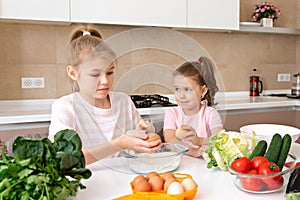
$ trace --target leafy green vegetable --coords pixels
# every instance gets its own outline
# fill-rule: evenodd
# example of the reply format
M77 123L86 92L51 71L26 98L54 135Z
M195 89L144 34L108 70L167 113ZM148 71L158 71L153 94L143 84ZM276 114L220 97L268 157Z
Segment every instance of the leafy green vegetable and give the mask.
M13 142L13 151L16 157L11 157L3 153L0 162L0 200L50 200L55 199L60 200L64 200L69 196L76 196L78 188L84 189L86 187L80 183L82 178L87 179L91 176L91 171L85 168L85 161L84 156L81 150L82 146L80 138L76 132L72 130L64 130L58 132L55 136L53 144L48 138L38 139L34 139L19 137Z
M223 170L227 170L227 163L231 157L237 154L243 155L247 155L252 151L256 144L256 142L253 137L251 138L246 135L247 134L231 131L227 132L223 130L219 133L210 137L208 145L208 149L205 152L203 158L208 162L207 164L207 168L218 167Z

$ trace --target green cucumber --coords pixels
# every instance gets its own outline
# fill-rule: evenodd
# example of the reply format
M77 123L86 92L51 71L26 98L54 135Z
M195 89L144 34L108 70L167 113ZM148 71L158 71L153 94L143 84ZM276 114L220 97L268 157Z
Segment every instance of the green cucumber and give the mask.
M277 161L281 148L282 142L282 138L280 134L276 133L273 136L267 151L265 155L265 156L268 160L270 162L277 163Z
M255 147L251 154L249 158L251 160L255 157L260 156L264 156L267 148L267 142L264 140L260 140Z
M283 167L289 152L291 146L292 140L291 136L289 134L285 134L282 140L282 144L281 149L279 155L279 156L276 163L280 169L281 171Z

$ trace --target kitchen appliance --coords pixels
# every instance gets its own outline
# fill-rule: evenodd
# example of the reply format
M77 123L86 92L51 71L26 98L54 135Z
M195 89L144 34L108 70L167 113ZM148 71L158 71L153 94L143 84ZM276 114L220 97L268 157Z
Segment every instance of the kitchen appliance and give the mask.
M169 98L161 95L155 94L151 95L130 95L131 99L137 108L141 108L158 107L162 107L177 106L177 104L171 103L169 100Z
M295 82L292 83L291 94L294 96L300 96L300 74L299 71L296 75L295 73L293 77L295 77Z
M263 84L261 80L259 80L259 76L250 76L250 96L259 96L263 89Z

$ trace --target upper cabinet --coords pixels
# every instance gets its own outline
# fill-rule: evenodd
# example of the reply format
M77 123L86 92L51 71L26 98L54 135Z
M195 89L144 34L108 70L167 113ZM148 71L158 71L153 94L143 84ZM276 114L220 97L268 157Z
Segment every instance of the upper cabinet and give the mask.
M239 30L239 0L229 0L225 2L218 0L141 0L84 0L71 0L71 22L78 22L100 23L109 24L135 25L150 26L163 26L168 27L191 28L222 29L235 30Z
M0 18L3 19L26 20L34 20L51 21L66 22L70 22L70 4L69 0L0 0Z
M239 30L239 0L229 0L225 1L215 0L83 0L0 0L0 19L29 20L88 23L109 24L144 26L159 26L164 27L187 28L219 29L232 30Z
M186 27L186 0L118 0L71 0L71 22L87 22L91 23L114 24L129 25L154 26L177 27Z
M228 0L224 1L216 0L187 0L187 27L190 28L218 29L239 30L239 11L240 9L239 0Z

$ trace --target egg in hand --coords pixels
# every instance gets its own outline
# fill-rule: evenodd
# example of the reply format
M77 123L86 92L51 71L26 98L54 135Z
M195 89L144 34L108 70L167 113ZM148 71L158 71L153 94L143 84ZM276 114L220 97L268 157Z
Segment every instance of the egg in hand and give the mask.
M176 137L180 139L184 139L186 134L187 134L187 131L183 129L179 128L177 129L176 129L175 133Z

